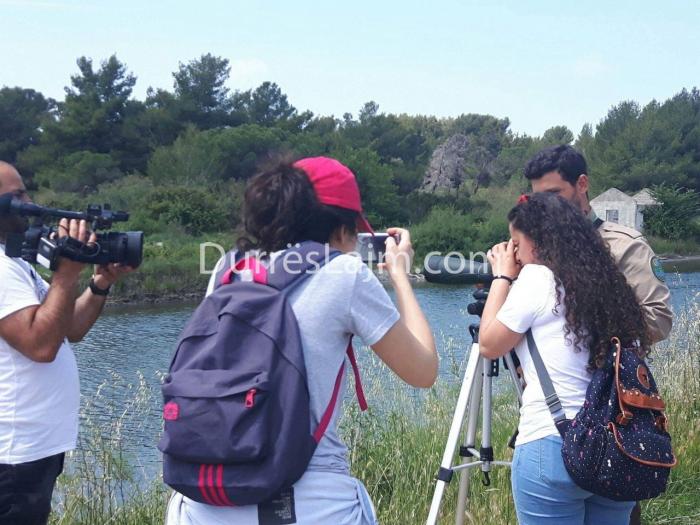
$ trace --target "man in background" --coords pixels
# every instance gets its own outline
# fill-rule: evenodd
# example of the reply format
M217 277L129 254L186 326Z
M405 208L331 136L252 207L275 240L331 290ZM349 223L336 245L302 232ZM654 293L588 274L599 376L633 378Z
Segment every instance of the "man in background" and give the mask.
M7 257L4 250L8 235L25 233L27 226L26 218L10 214L0 217L0 525L44 525L50 513L51 498L56 479L62 471L65 451L74 449L77 442L79 398L78 368L69 342L79 342L92 327L103 309L110 287L129 268L112 265L96 267L88 289L78 298L78 278L85 265L61 258L49 284L23 259ZM31 202L21 176L12 165L0 161L0 195L7 194L25 202ZM85 221L61 219L59 226L58 237L70 236L85 243L91 238Z
M615 223L604 221L597 217L590 205L588 194L589 180L586 162L582 154L569 145L558 145L541 150L525 166L525 177L531 181L532 192L548 192L557 194L576 205L593 222L601 236L608 246L617 265L634 291L643 311L652 343L658 342L667 338L671 330L673 313L670 304L670 293L662 278L663 274L657 258L641 233L633 229ZM631 514L630 525L637 525L641 523L641 510L638 503Z

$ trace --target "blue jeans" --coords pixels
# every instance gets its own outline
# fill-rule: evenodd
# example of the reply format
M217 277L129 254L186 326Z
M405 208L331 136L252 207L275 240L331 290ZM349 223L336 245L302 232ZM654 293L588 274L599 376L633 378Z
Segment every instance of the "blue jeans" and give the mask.
M516 446L513 461L513 470L511 478L512 488L519 525L628 525L631 511L636 503L614 501L591 493L577 486L566 471L561 454L562 441L560 436L550 436Z

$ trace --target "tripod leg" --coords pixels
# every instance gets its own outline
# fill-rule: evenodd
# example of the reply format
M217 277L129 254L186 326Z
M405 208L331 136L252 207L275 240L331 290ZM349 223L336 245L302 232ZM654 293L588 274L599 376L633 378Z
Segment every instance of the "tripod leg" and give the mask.
M481 374L481 367L477 366L482 362L477 347L477 351L470 352L469 358L465 372L453 418L451 425L445 450L443 456L440 470L427 521L427 525L435 525L437 521L440 505L446 485L450 480L452 476L452 462L462 426L474 380L477 373Z
M519 376L518 376L511 351L504 356L505 365L509 372L515 388L518 402L518 407L522 407L523 382ZM514 449L516 440L518 435L518 429L516 428L508 443L508 448Z
M486 486L489 482L489 475L491 468L491 463L494 459L491 436L492 424L492 389L493 375L497 372L498 361L494 361L487 359L483 359L483 373L484 377L483 384L482 402L483 406L482 425L482 441L480 451L481 469L484 476Z
M483 378L481 371L483 367L482 363L484 359L482 357L476 369L476 375L474 379L472 388L469 399L469 405L465 438L463 444L464 449L473 449L475 446L480 406L481 408L481 398ZM467 506L468 492L470 479L468 470L460 473L458 495L456 513L456 525L463 525ZM462 458L462 464L474 462L474 457L470 455ZM471 350L472 353L479 353L478 345L474 344Z
M512 357L509 351L504 357L505 362L515 387L519 405L522 405L522 398L523 388L522 383L520 379L517 374L516 368L514 364Z

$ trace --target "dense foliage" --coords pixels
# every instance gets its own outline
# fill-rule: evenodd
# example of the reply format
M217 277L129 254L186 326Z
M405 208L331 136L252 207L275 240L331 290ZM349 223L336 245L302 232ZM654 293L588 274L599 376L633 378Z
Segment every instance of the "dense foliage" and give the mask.
M663 184L652 188L652 195L661 205L650 207L644 210L645 226L645 231L649 234L674 240L690 238L694 236L700 236L700 229L694 220L700 213L700 196L694 191L685 191L675 187L670 187Z
M0 88L0 159L16 163L42 201L71 206L107 201L133 212L130 226L156 233L197 234L227 230L237 225L241 188L259 164L278 151L301 155L332 155L349 165L357 174L369 220L380 227L395 224L417 225L424 237L417 242L423 249L477 249L507 234L503 217L514 196L527 187L521 175L526 160L546 144L573 143L588 157L594 194L613 186L627 192L664 184L662 191L696 198L700 187L700 90L684 90L665 102L654 101L643 107L632 101L620 102L596 127L586 124L577 138L566 126L555 125L538 138L511 132L509 120L486 115L464 114L451 118L386 114L373 102L366 103L356 115L322 116L295 108L277 84L268 81L253 90L231 92L226 86L231 71L228 59L207 54L179 66L173 74L173 90L149 89L145 100L136 100L131 94L137 79L115 55L97 65L89 58L80 57L63 101L54 101L33 90L16 87ZM434 150L457 133L468 146L463 156L463 183L449 192L427 193L420 189ZM693 234L689 229L667 224L659 213L647 216L650 226L657 235L681 237Z

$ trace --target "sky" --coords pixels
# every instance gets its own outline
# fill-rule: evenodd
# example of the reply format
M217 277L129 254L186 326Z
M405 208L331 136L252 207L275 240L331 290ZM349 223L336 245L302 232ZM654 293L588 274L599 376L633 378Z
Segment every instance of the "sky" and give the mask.
M133 96L143 100L148 86L172 89L172 73L182 64L208 53L227 58L231 64L230 90L246 90L269 80L277 83L295 107L322 115L356 114L366 101L375 100L381 112L454 116L464 113L478 113L510 118L512 131L537 136L553 125L566 125L577 135L584 123L597 124L612 106L626 99L642 103L669 98L682 89L700 86L700 2L693 0L589 2L557 1L364 1L186 1L0 0L0 85L32 88L60 100L81 55L93 58L96 64L114 54L138 77Z

